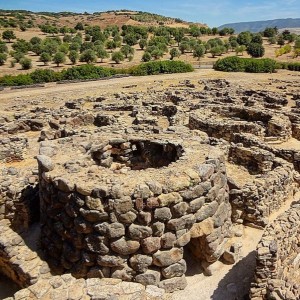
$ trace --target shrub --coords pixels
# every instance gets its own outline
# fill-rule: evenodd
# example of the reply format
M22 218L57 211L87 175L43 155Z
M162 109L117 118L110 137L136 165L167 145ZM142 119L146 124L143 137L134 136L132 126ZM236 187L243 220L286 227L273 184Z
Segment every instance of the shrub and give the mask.
M27 74L20 74L16 76L9 75L5 75L5 76L0 78L0 85L5 86L17 86L26 85L30 85L34 83L30 76Z
M11 54L11 55L16 61L17 62L19 63L21 59L23 59L25 57L24 53L18 52L14 52L12 53Z
M145 52L142 57L142 61L145 62L149 62L150 61L152 57L150 53L149 52Z
M287 65L287 69L291 71L300 71L300 63L298 62L294 62L296 63L288 63Z
M72 63L72 64L76 64L77 60L79 59L79 55L77 51L73 50L70 51L68 56L70 60Z
M111 76L117 73L118 72L113 69L100 67L89 64L86 65L78 66L70 68L66 70L62 71L62 79L65 80L87 79L94 79Z
M10 63L10 67L13 68L15 67L16 61L15 60L11 60Z
M58 68L61 63L65 63L66 59L65 53L61 52L57 52L57 54L56 52L53 58L53 62L57 65Z
M258 58L259 57L263 57L265 52L265 49L262 44L253 42L252 44L251 42L247 48L247 52L250 56Z
M8 52L8 48L6 44L6 43L0 41L0 53L3 53Z
M276 67L276 61L275 61L271 59L262 59L258 60L252 59L247 59L245 66L245 72L254 73L272 73L275 71Z
M242 72L263 73L270 73L275 71L276 69L276 61L271 59L260 59L246 58L242 58L235 56L231 57L228 57L223 59L219 59L214 65L214 69L219 71L232 72Z
M59 80L60 78L60 72L56 72L52 70L47 69L45 70L36 70L30 74L30 76L34 83L41 83L54 82Z
M4 65L7 59L7 54L3 53L0 53L0 65Z
M112 55L111 59L117 63L117 64L121 62L122 60L123 62L125 58L122 52L120 51L115 51L117 52L113 52Z
M44 62L44 65L47 65L50 60L51 62L51 58L52 58L50 54L46 52L42 52L40 56L40 61Z
M23 85L30 85L36 83L53 82L63 80L73 80L96 79L112 76L116 74L129 74L137 76L144 75L152 75L162 73L174 73L189 72L193 71L192 66L180 61L157 61L153 62L145 63L130 69L119 69L99 67L90 64L79 66L56 72L52 70L36 70L28 75L21 74L16 76L8 75L0 78L0 85L6 86Z
M27 70L32 68L32 63L31 59L27 58L26 59L25 57L21 59L19 63L21 64L22 68L22 69Z
M135 76L156 75L156 74L165 73L178 73L191 72L193 71L193 67L189 64L185 63L181 61L153 61L151 62L143 63L143 64L133 67L129 70L129 73Z
M85 62L89 64L95 62L97 59L97 57L94 51L90 49L88 49L84 51L83 52L80 57L80 61L83 62Z

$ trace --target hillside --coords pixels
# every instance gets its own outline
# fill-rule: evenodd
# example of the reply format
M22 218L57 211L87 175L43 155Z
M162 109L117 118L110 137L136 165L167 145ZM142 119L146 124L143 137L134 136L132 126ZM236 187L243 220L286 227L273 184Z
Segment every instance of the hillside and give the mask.
M239 33L243 31L259 32L263 30L267 27L275 27L275 25L278 29L289 28L300 28L300 18L289 18L287 19L279 19L269 20L259 21L247 22L231 23L225 24L219 27L219 29L226 28L224 27L229 27L235 29L235 33Z
M116 25L120 27L123 25L139 25L152 26L165 25L173 27L188 27L189 23L177 18L173 18L146 12L124 10L88 13L86 12L82 13L64 12L34 12L23 10L0 10L0 27L15 27L23 24L27 25L28 21L34 27L40 25L49 23L61 27L63 26L74 27L79 21L87 25L97 25L103 28L107 27L109 25ZM196 24L199 26L207 26L204 24Z

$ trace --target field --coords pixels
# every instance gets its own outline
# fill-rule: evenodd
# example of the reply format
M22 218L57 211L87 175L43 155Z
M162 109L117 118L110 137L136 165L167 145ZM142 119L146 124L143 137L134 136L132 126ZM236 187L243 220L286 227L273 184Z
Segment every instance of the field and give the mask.
M0 28L0 36L6 30L11 29L17 37L7 44L9 56L2 66L0 66L1 75L13 75L22 74L37 69L51 69L56 71L68 68L73 65L68 57L69 53L68 49L65 52L65 62L59 64L59 66L52 61L54 53L51 53L52 59L46 64L40 60L40 56L29 50L25 56L31 60L33 66L28 70L24 70L19 63L12 63L16 60L12 56L13 44L18 40L24 40L28 42L34 37L38 37L43 40L48 39L58 38L62 41L65 35L70 35L72 40L79 31L82 36L82 43L90 43L89 35L82 31L73 30L77 23L81 23L85 26L99 26L102 31L108 26L116 28L119 28L118 41L113 48L108 47L108 43L114 40L112 31L104 42L101 41L101 45L107 53L107 57L101 59L98 57L93 63L99 66L118 68L127 68L139 64L143 61L143 56L146 50L148 52L147 46L142 50L139 45L142 36L137 35L137 39L130 45L133 49L134 53L125 58L118 63L112 60L112 56L113 52L120 52L122 46L126 45L123 39L125 34L131 34L130 31L122 31L121 26L132 26L135 28L148 28L146 38L148 43L155 38L162 36L159 32L165 30L169 36L162 51L156 56L151 53L152 59L170 60L170 49L176 49L177 54L173 59L187 62L196 67L200 65L213 65L215 61L219 58L236 55L235 48L228 48L213 56L208 48L200 59L194 56L194 50L197 44L205 45L216 39L220 41L224 45L228 44L228 40L232 35L222 36L218 34L202 34L193 38L190 31L191 27L208 28L204 24L191 24L181 21L179 22L171 18L161 17L165 22L158 22L158 16L146 15L147 18L142 15L147 22L136 21L133 17L143 18L137 12L109 12L95 15L76 15L56 17L51 16L37 15L31 16L34 21L34 26L23 31L19 27L15 28ZM263 45L265 49L265 53L264 57L275 59L282 61L300 61L300 56L293 58L293 51L282 55L276 58L275 51L282 47L278 45L269 43L268 38L263 38ZM59 28L73 29L72 33L57 33L53 34L42 32L39 26L47 24ZM175 30L184 32L180 43L175 42ZM187 49L182 51L178 45L186 41L194 45ZM244 57L250 57L245 50L237 55ZM75 65L81 65L87 62L81 62L77 59ZM72 42L64 43L68 48ZM290 42L291 48L294 48L294 43ZM23 22L28 22L28 15ZM154 31L149 29L150 27L155 28ZM155 44L155 47L160 47L160 45ZM0 17L1 18L7 19L7 17ZM80 55L83 50L80 50Z

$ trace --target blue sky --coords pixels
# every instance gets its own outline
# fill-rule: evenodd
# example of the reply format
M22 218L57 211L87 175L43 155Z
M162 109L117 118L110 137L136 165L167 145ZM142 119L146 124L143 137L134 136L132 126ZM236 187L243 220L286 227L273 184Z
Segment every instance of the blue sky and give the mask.
M108 1L100 0L50 0L46 1L36 0L28 0L24 1L18 0L0 0L0 9L23 9L35 11L59 11L90 12L111 10L126 9L138 10L151 12L173 17L177 17L189 21L206 23L210 26L218 26L227 23L249 21L263 20L279 18L296 18L300 17L300 0L280 0L263 1L255 0L251 1L233 0L223 0L225 1L215 0L211 1L207 0L159 0L148 1L144 0L112 0Z

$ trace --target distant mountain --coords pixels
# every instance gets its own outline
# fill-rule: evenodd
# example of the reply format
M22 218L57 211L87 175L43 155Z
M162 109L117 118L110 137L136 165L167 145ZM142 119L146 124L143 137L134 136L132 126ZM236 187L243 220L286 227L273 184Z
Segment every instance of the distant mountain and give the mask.
M230 27L234 29L236 33L239 33L243 31L259 32L264 30L267 27L275 27L275 25L278 29L287 28L300 28L300 18L288 18L286 19L279 19L271 20L259 21L247 22L233 23L225 24L219 27L219 29L221 29L225 27Z

